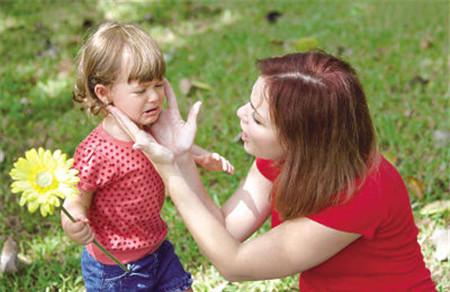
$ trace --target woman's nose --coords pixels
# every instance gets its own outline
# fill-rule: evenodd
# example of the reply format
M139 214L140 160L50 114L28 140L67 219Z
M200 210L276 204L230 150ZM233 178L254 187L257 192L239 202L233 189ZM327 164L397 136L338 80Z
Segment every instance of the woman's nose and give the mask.
M240 119L244 122L247 122L247 115L248 117L247 111L248 113L247 108L247 104L245 104L238 108L238 109L236 113L239 118Z

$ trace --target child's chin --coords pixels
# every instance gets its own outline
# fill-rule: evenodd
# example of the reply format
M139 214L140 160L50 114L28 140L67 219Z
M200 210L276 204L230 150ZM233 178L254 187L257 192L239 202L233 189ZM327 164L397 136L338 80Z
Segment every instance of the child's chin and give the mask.
M147 120L142 123L139 124L143 127L147 127L151 126L155 123L157 122L159 117L158 118L152 119Z

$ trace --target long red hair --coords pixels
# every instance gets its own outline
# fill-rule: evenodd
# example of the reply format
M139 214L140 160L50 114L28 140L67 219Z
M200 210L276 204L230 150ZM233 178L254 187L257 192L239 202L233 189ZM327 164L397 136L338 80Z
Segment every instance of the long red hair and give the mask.
M369 168L376 160L377 154L375 133L363 89L353 68L347 63L335 57L320 51L290 54L258 61L258 65L266 84L266 92L270 109L270 115L277 129L278 136L286 152L280 165L281 172L274 184L276 208L285 220L314 213L350 197L358 188L357 181L363 181Z

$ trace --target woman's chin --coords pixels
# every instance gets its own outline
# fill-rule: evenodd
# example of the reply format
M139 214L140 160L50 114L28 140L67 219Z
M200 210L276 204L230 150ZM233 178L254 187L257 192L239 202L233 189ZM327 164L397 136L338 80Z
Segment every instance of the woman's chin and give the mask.
M255 152L253 150L249 145L248 142L243 141L243 146L246 153L253 156L257 156Z

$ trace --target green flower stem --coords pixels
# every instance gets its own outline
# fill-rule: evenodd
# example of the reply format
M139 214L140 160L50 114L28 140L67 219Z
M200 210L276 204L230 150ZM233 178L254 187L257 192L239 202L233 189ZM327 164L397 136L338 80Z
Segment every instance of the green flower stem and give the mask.
M126 272L129 272L129 269L123 264L114 256L107 250L95 239L94 239L93 243L106 255L112 260ZM62 210L68 218L73 222L75 222L76 221L70 213L62 206L61 207Z

